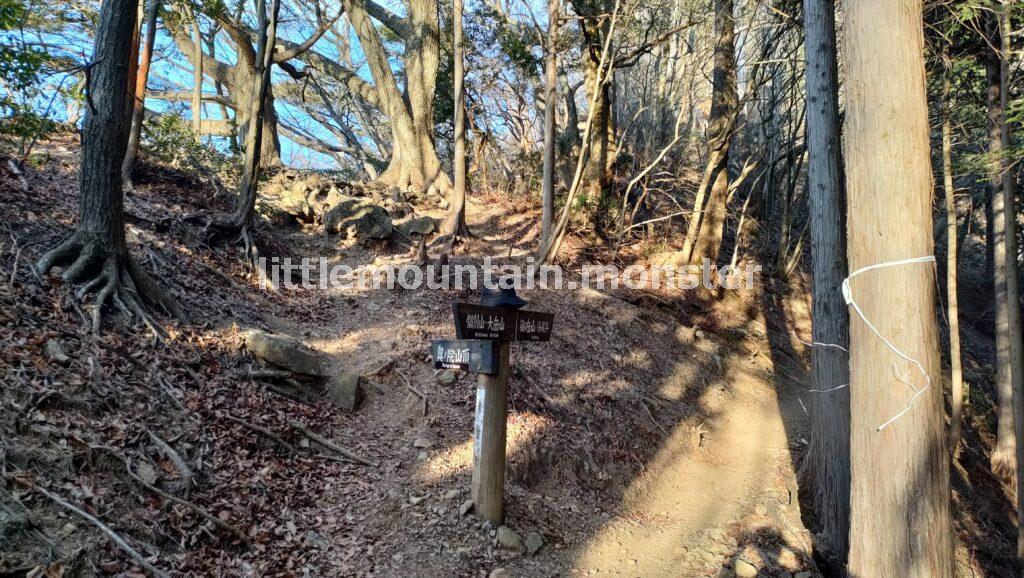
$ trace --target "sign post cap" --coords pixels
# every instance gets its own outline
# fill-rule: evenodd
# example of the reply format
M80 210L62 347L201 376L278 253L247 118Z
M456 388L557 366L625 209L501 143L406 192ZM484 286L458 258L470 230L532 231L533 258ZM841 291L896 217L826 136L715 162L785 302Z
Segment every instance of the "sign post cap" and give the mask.
M495 290L490 289L484 285L481 291L481 305L509 309L518 309L526 305L528 302L517 295L514 287L502 288Z

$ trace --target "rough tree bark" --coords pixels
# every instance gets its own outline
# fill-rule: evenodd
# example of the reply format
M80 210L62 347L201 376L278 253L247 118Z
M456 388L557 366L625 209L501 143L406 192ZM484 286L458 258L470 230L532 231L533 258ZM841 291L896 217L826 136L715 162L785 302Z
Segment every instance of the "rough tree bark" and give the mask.
M700 263L704 258L715 264L720 251L727 207L727 198L729 190L729 148L735 116L738 112L737 78L735 56L735 25L733 0L715 0L715 22L716 43L714 53L712 105L707 133L710 155L714 160L714 165L709 164L710 191L701 214L697 206L689 227L693 229L694 240L689 258L690 263ZM688 241L692 231L688 229L687 233Z
M194 63L193 72L193 91L191 103L192 127L197 139L202 133L202 91L204 74L203 69L202 34L198 14L189 7L184 11L190 21L194 51L194 55L192 59Z
M556 159L556 144L555 140L556 124L555 120L558 76L557 65L557 41L559 21L559 0L548 0L548 26L545 59L545 82L544 139L542 189L542 228L540 246L546 245L551 233L554 211L554 179Z
M596 104L587 111L593 122L584 173L584 183L581 194L586 210L578 211L576 218L590 226L597 226L599 214L609 200L612 187L611 154L615 145L614 133L611 118L611 97L614 73L605 74L600 70L602 52L609 32L607 14L612 10L608 0L573 0L572 4L576 12L581 18L579 22L582 35L582 62L585 90L589 101Z
M1006 125L1005 112L1002 105L1001 74L1002 63L998 17L994 16L988 20L993 47L986 56L989 145L989 176L991 192L995 311L996 360L996 385L998 401L996 445L991 455L992 471L1006 479L1013 479L1017 470L1014 411L1014 391L1019 390L1022 377L1019 312L1017 305L1017 270L1012 173L1006 172L1004 180L1003 143L1003 132Z
M823 549L831 559L840 564L844 563L848 546L850 473L849 454L849 388L849 368L846 348L849 340L849 318L841 291L841 282L846 277L845 210L845 190L842 173L839 120L836 41L834 0L804 0L806 71L806 100L807 182L810 208L813 308L812 384L827 393L811 393L811 434L803 474L810 483L815 514L822 527Z
M1022 325L1019 295L1019 274L1016 224L1015 179L1012 160L1004 154L1001 158L1003 207L1007 256L1006 272L1007 284L1006 291L1010 339L1010 362L1013 373L1013 401L1015 425L1017 520L1024 520L1024 473L1024 381L1024 344L1022 340ZM1010 63L1013 54L1010 15L1011 2L1003 2L999 16L1000 58L1000 108L1002 113L1000 132L1002 150L1008 150L1012 145L1010 126L1005 114L1010 104ZM1024 526L1018 521L1017 551L1018 575L1024 575Z
M940 376L933 263L910 263L856 273L861 268L933 255L932 192L921 0L862 0L845 4L844 36L846 84L845 165L848 201L848 249L852 298L878 333L857 316L851 321L850 357L851 455L851 505L849 575L861 577L943 578L953 576L949 473ZM899 355L878 336L883 336L918 366ZM910 383L901 382L894 373L894 368ZM914 396L908 385L922 392Z
M131 177L137 162L142 128L145 112L145 102L148 80L156 34L157 20L160 8L160 0L151 0L145 15L145 21L146 27L144 45L139 59L134 87L134 97L132 101L132 117L126 154L121 169L121 175L122 185L125 190L133 190Z
M466 145L465 92L463 21L464 4L463 0L454 0L453 20L454 98L454 185L449 213L441 229L441 234L455 237L469 234L465 215L466 203Z
M108 303L127 318L138 318L159 335L164 331L155 323L146 307L156 304L184 321L184 312L174 299L162 290L130 257L126 244L120 171L127 146L132 98L129 93L131 61L138 57L132 50L131 40L137 17L137 0L104 0L101 6L93 53L88 102L82 132L81 165L79 180L79 223L75 232L43 256L35 267L44 276L53 266L65 266L62 276L66 283L83 283L75 295L79 299L92 292L96 292L92 317L93 331L100 329L102 307Z
M958 246L957 215L952 166L952 134L950 114L951 72L948 50L948 44L944 44L942 53L943 73L941 99L942 174L947 223L947 304L949 328L951 375L951 406L949 444L951 453L956 457L959 453L964 392L960 348L960 338L958 314Z
M392 136L392 154L388 166L377 180L390 185L421 190L429 194L449 195L453 190L452 182L442 168L436 152L433 135L433 99L439 60L439 30L436 0L410 2L408 21L394 22L380 7L366 0L343 0L343 4L364 53L374 84L370 85L346 68L312 51L307 54L309 63L323 66L325 72L353 88L353 92L378 106L389 119ZM404 40L406 49L405 68L407 98L400 90L380 34L371 18L370 10Z
M267 13L265 0L258 0L256 5L258 38L256 49L257 61L254 69L254 82L248 116L252 120L250 130L246 131L246 140L244 150L245 157L234 211L228 223L217 223L217 229L223 233L236 235L243 245L244 257L254 266L258 265L259 252L253 237L253 221L258 181L261 168L261 148L263 141L263 116L270 112L266 108L267 98L270 88L271 68L274 63L274 49L276 42L276 33L281 0L272 0L269 17Z

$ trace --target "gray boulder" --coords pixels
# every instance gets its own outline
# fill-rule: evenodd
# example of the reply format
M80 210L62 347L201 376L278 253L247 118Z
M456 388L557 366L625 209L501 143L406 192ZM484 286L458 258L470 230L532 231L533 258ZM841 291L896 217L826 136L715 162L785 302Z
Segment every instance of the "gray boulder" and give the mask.
M497 530L496 539L499 547L503 549L510 550L519 553L524 552L524 545L521 537L513 530L506 526L500 526Z
M263 194L268 205L289 215L302 222L312 222L314 215L313 207L309 204L304 187L278 183L271 183L264 189Z
M536 555L544 545L543 537L538 532L529 532L525 541L525 548L527 553L531 556Z
M361 379L360 375L344 372L330 376L325 385L324 392L324 396L334 404L348 411L354 411L358 406L362 399L363 395Z
M323 215L323 223L325 230L329 233L344 233L361 241L371 239L381 240L390 237L394 228L391 220L387 213L382 207L367 202L359 198L341 196L342 200Z
M298 339L286 335L272 334L251 328L243 333L246 348L258 358L272 365L300 374L321 377L325 376L319 356Z
M434 232L436 228L436 223L434 219L428 216L422 216L407 220L397 225L397 226L405 235L410 237L414 234L427 235Z

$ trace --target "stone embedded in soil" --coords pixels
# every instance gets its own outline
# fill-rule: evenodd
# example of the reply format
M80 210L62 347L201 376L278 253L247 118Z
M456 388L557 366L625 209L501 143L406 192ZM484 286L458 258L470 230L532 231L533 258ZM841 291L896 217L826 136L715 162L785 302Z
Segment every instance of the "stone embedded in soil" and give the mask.
M536 532L529 532L525 541L525 547L528 554L532 556L538 553L544 544L543 536Z
M357 408L363 397L361 378L358 374L354 374L343 372L329 378L325 386L324 394L326 398L336 405L348 411L353 411Z
M272 334L256 329L251 329L243 333L246 348L258 358L272 365L300 374L321 377L325 376L321 362L317 354L296 338L286 335Z
M341 201L324 214L322 221L325 231L329 233L344 233L348 236L361 241L372 239L380 240L388 238L392 235L394 226L386 211L381 207L359 198L342 196Z
M747 561L741 559L737 559L734 564L733 570L737 578L756 578L758 571L756 567Z
M322 535L313 530L309 530L305 537L306 544L321 549L327 549L330 544Z
M49 339L44 346L44 353L48 359L62 366L66 366L71 363L71 358L65 354L61 345L56 339Z
M410 505L417 505L427 498L424 496L410 496L409 501Z
M497 530L496 537L497 543L500 548L516 552L522 552L524 549L524 545L522 539L517 533L507 526L500 526Z
M677 327L675 334L677 340L682 343L687 344L694 342L697 338L698 330L694 327L688 327L684 325L681 325Z
M473 500L465 500L459 508L459 513L460 517L464 517L473 509L474 505Z
M457 498L461 495L461 491L457 489L454 489L447 492L444 497L447 500L452 500Z
M505 578L509 575L504 568L496 568L489 574L488 578Z
M429 449L434 443L428 439L424 438L417 438L412 445L416 448L425 449Z
M423 235L427 235L435 231L436 225L434 219L428 216L421 216L406 221L397 225L397 228L408 236L415 234Z

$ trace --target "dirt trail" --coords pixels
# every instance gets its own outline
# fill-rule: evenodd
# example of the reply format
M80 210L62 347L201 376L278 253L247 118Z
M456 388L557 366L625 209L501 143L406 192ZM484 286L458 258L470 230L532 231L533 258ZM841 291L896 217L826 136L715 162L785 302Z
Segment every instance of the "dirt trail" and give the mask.
M366 372L392 361L392 368L375 377L385 388L367 387L367 399L355 420L340 420L334 433L343 439L373 439L386 472L370 503L334 504L346 496L329 490L322 495L325 511L342 511L365 520L360 533L376 538L368 554L375 572L385 576L488 575L498 568L513 576L600 575L655 576L729 576L740 558L769 576L789 576L808 567L809 541L800 521L790 448L802 425L784 423L782 413L800 419L796 398L777 399L772 359L758 351L767 350L763 320L738 306L724 313L725 326L692 344L677 339L678 321L658 309L642 310L643 322L616 324L600 309L580 304L573 295L535 291L523 294L545 310L558 312L552 343L513 348L513 363L542 383L548 397L542 404L532 386L517 378L510 385L509 458L505 522L525 538L531 530L543 535L545 546L537 556L521 556L498 549L488 525L457 512L468 491L474 376L460 376L455 384L441 384L426 357L428 339L452 335L449 302L475 297L450 291L332 290L325 293L340 313L327 322L281 317L271 323L276 330L301 336L326 355L331 370ZM483 231L461 255L505 254L526 242L514 227L484 228L503 207L476 216L476 231ZM305 237L306 250L320 255L330 248L338 262L353 266L408 263L412 256L401 252L374 253L358 246L324 246L319 239ZM428 414L404 388L406 378L429 398ZM750 328L750 336L730 340L722 336L739 327ZM545 407L552 397L559 398L559 409ZM598 343L592 340L595 327L604 334ZM590 421L607 412L609 421Z
M711 409L721 413L716 422L692 429L679 428L666 442L648 469L630 490L619 516L602 528L598 534L584 549L577 565L584 572L640 576L704 575L719 565L720 554L729 548L742 550L743 541L751 541L752 535L735 536L734 527L749 516L754 524L775 528L779 532L800 527L798 504L789 499L792 474L786 429L778 405L765 387L750 375L739 378L733 395L718 397ZM754 558L741 552L738 557Z

